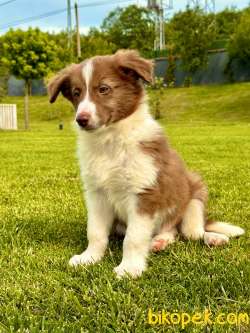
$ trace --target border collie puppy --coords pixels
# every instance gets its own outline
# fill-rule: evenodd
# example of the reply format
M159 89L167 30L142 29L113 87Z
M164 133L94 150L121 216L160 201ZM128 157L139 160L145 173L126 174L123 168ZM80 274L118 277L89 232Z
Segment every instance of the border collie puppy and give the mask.
M94 57L79 64L73 64L63 70L49 83L48 90L51 104L55 101L60 92L74 105L76 112L75 119L78 125L78 152L88 212L88 223L87 227L88 247L82 254L73 256L69 262L72 266L93 264L101 260L107 247L110 234L112 230L125 235L123 243L123 257L121 262L114 270L119 277L128 274L133 277L140 276L145 269L149 251L159 251L174 242L178 233L191 240L203 239L207 245L221 245L229 242L229 237L241 235L245 232L242 228L221 222L206 222L204 211L207 198L207 189L198 175L188 171L178 154L170 147L160 126L151 116L143 82L152 82L153 70L153 62L141 58L135 50L121 50L113 55Z

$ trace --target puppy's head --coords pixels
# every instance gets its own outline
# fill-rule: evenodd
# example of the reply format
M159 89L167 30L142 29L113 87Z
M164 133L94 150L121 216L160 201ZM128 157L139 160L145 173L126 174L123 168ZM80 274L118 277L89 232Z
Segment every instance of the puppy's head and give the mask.
M81 129L90 130L98 129L99 127L113 123L125 118L132 114L137 108L143 96L144 87L142 81L151 82L153 73L153 65L151 61L141 58L136 51L126 50L122 50L111 56L98 56L87 60L79 64L73 64L63 70L49 82L48 91L51 103L55 102L57 97L60 92L74 105L76 112L76 120Z

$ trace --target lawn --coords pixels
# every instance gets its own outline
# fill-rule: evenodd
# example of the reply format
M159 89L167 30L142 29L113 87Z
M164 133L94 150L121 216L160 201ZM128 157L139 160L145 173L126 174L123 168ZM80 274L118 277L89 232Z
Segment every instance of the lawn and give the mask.
M71 124L73 117L70 105L61 98L57 104L49 105L46 97L31 97L31 131L0 132L0 241L0 332L99 332L103 333L132 332L249 332L249 327L244 321L235 323L237 313L249 313L250 292L249 249L246 236L231 240L228 246L221 248L208 248L203 243L180 240L161 253L150 255L148 271L138 280L125 279L117 280L112 270L121 261L122 243L113 239L104 259L100 264L85 268L73 269L68 266L68 260L73 254L81 252L86 246L86 216L75 150L76 136ZM160 121L169 137L172 144L181 154L190 168L199 172L208 184L210 192L209 203L209 216L219 220L228 221L246 228L250 218L250 83L232 85L171 89L166 91L162 99L162 117ZM214 322L219 314L230 314L228 323L203 324L190 323L182 331L181 324L153 323L154 316L149 318L149 309L155 313L167 312L192 315L199 312L211 311L211 318ZM7 97L3 102L18 103L18 115L20 126L22 122L23 98ZM64 130L58 130L59 117L64 123Z

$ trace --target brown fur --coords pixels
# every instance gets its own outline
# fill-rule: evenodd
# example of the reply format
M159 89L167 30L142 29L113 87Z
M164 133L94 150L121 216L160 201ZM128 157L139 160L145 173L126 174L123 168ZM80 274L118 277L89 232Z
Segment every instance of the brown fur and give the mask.
M75 107L77 106L77 100L74 98L72 93L74 88L80 87L84 87L84 83L83 78L81 74L82 64L72 64L67 67L58 73L55 77L51 79L48 85L48 89L49 99L50 103L54 103L56 100L60 92L62 92L63 96L65 97L72 102Z
M104 124L107 125L118 121L127 117L137 109L144 93L143 81L152 82L153 63L140 57L136 51L122 50L111 56L99 56L92 58L94 71L89 89L90 99L94 102L97 107L97 113L101 121L100 126ZM86 86L82 74L82 69L86 61L78 65L74 64L61 71L55 78L51 80L48 86L48 90L50 97L50 102L53 103L60 92L69 100L70 100L76 109L86 94ZM109 85L110 89L108 94L102 95L97 92L101 84ZM73 93L76 88L81 93L76 98Z
M207 193L206 188L202 182L201 178L197 175L187 171L184 163L175 151L169 147L166 139L163 135L150 142L141 142L141 147L143 151L152 156L159 172L158 173L157 182L153 187L145 189L145 192L139 194L139 213L146 214L153 216L157 211L166 212L166 222L173 224L177 224L180 223L186 208L191 199L195 198L205 202L207 198Z
M101 125L116 122L127 117L137 109L145 90L141 81L152 82L153 72L153 65L151 61L141 58L136 51L124 50L120 50L115 55L109 56L99 56L92 58L93 66L93 74L89 89L90 98L96 106L98 115L101 121ZM140 213L152 216L158 211L165 212L166 221L178 224L181 220L187 206L191 199L198 199L205 203L207 196L207 190L199 176L186 170L186 168L183 162L174 150L170 148L163 134L159 134L154 141L140 143L142 150L153 157L156 166L159 171L156 185L150 188L145 188L143 193L138 194L139 204L138 209ZM76 109L86 94L86 85L82 73L83 66L86 64L86 61L77 65L75 64L69 66L63 70L49 83L48 90L50 97L50 102L54 102L60 92L69 100L70 100ZM99 86L104 84L111 88L107 94L101 95L98 92ZM79 92L79 96L73 96L76 88Z

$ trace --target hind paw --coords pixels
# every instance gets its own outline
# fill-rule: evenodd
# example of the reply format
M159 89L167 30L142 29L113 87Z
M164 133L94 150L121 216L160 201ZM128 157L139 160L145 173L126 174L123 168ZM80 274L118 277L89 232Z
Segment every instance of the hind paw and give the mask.
M174 242L174 239L161 237L162 236L157 236L153 238L151 245L151 250L154 252L158 252L164 250L166 247Z
M212 232L205 232L204 237L204 241L206 245L211 246L221 246L227 244L229 242L229 238L226 235Z

